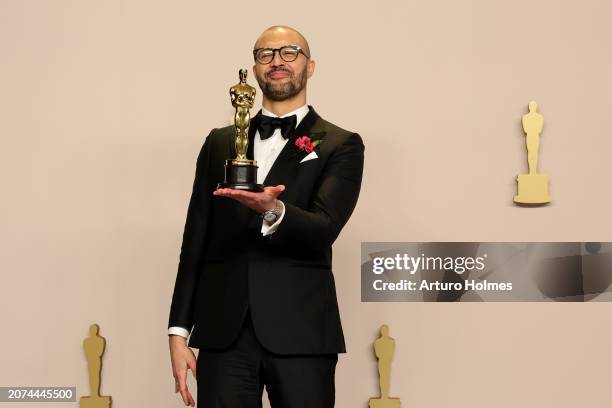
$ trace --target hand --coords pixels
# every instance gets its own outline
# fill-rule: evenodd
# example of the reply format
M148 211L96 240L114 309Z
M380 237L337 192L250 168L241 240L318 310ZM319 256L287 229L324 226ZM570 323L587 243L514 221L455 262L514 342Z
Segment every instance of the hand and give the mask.
M237 189L225 188L219 188L213 192L213 195L226 197L234 199L246 206L260 213L273 209L275 206L277 197L285 188L284 184L275 186L265 187L263 192L254 192Z
M184 337L176 335L169 335L169 342L173 374L175 381L175 393L180 392L182 398L186 406L191 406L195 407L195 401L188 389L187 384L187 370L190 368L195 379L196 375L196 358L191 348L187 346L187 341Z

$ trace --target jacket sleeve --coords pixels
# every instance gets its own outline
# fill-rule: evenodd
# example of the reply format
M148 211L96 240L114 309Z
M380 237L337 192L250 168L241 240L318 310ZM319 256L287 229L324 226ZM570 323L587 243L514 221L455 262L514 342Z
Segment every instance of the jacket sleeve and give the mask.
M283 219L274 234L269 235L269 246L284 246L288 245L315 250L322 250L331 246L348 220L356 205L360 190L363 172L364 154L364 145L361 137L357 133L353 133L340 145L331 154L316 186L310 208L304 209L290 203L285 202L285 211Z
M208 217L211 201L210 181L209 176L211 135L215 129L213 129L206 139L197 158L195 176L184 229L178 267L170 311L168 327L179 326L191 331L193 324L193 316L196 290L199 276L199 266L207 231Z

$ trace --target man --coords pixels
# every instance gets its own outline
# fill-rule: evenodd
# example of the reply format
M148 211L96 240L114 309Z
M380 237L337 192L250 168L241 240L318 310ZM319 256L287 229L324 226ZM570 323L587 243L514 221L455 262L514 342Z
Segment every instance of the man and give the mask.
M291 27L273 26L262 33L255 43L253 72L263 93L263 109L251 119L247 157L258 162L258 183L265 184L265 191L258 193L232 189L216 189L216 184L223 180L224 160L236 156L233 126L213 130L206 139L197 159L195 178L184 231L179 264L169 318L169 342L176 387L186 405L195 405L186 384L187 370L191 369L198 386L198 406L206 408L221 407L261 407L264 384L273 408L333 407L335 396L334 376L338 353L346 353L332 271L332 245L353 211L359 195L363 168L364 147L360 135L342 129L322 119L306 101L306 85L315 68L306 39ZM189 347L200 348L197 360Z

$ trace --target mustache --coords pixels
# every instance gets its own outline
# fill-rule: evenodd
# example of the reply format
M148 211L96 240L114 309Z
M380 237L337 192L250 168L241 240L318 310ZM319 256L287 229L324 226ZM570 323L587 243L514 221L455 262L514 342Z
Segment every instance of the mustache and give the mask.
M284 67L275 67L277 68L273 68L268 71L267 71L265 75L268 76L275 72L286 72L290 74L292 74L291 70L288 69Z

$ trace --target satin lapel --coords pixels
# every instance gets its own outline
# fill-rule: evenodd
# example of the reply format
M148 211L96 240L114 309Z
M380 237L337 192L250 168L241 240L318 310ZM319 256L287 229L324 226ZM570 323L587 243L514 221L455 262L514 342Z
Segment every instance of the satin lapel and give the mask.
M295 169L298 164L308 153L298 148L295 144L297 138L305 135L310 137L314 141L322 138L326 132L319 129L318 124L319 116L309 104L309 111L296 128L291 134L288 140L270 169L264 181L264 186L271 186L281 184L282 177L293 172L289 171Z

